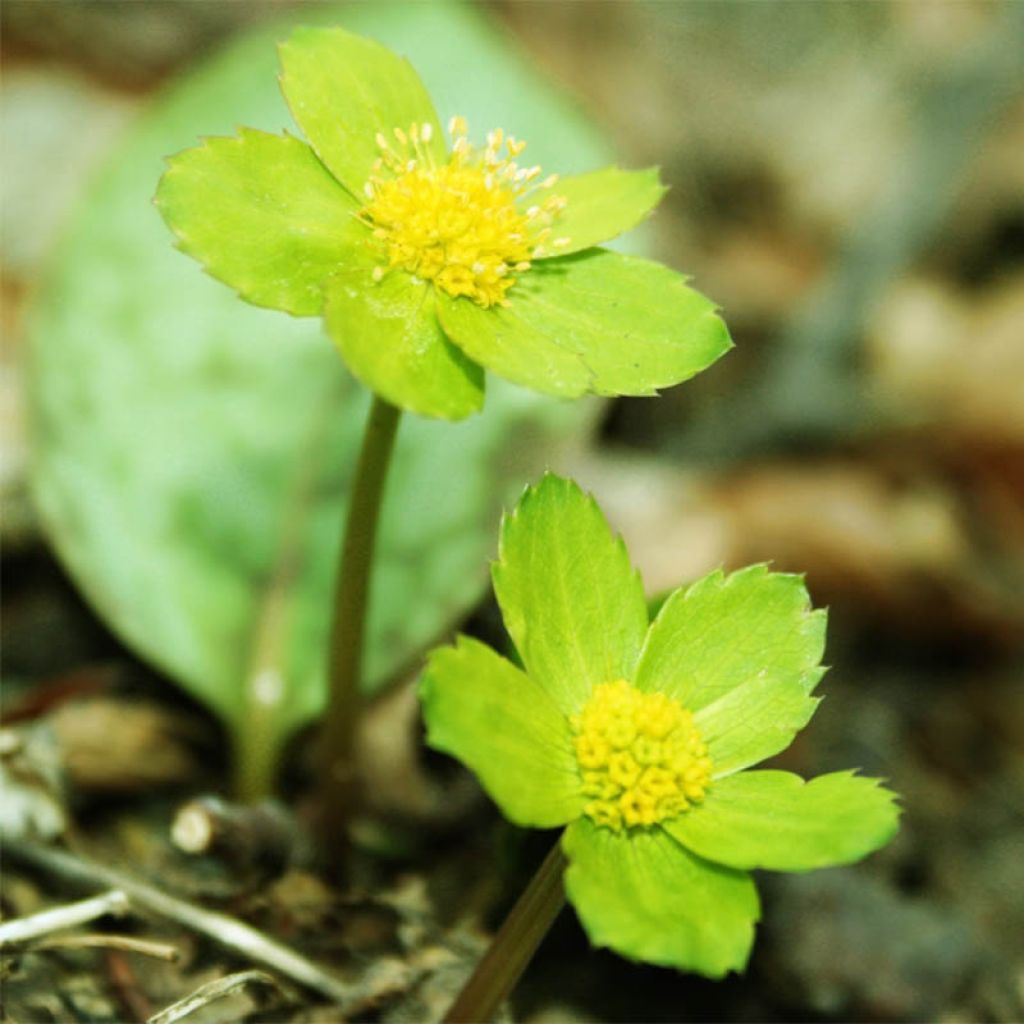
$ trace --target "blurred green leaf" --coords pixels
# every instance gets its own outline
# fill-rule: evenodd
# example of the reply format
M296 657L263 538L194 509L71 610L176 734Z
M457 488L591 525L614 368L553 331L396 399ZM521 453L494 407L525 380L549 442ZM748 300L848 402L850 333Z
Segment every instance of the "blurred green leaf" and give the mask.
M240 123L278 133L292 122L278 90L276 42L289 36L290 23L246 37L178 84L145 116L111 161L74 224L32 311L29 397L35 445L35 497L57 548L79 586L120 636L214 709L243 741L273 749L322 708L324 650L340 521L368 402L317 323L247 306L175 249L150 199L167 157L207 134L230 134ZM381 535L381 555L369 625L368 684L378 688L456 621L483 593L501 504L544 464L558 463L557 443L578 440L593 418L594 405L561 404L492 380L486 413L458 426L407 417L401 428ZM528 141L537 161L572 172L609 161L611 154L576 110L553 94L471 6L381 4L302 10L303 23L340 21L410 56L436 100L442 119L457 111L480 125L501 125Z

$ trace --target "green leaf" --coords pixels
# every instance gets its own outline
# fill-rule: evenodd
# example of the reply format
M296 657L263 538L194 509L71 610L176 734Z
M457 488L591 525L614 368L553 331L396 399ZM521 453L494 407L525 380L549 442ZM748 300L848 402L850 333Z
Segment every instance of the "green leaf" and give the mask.
M626 171L613 166L579 175L560 178L550 193L565 198L568 204L553 225L552 238L568 238L570 244L546 251L543 258L567 255L606 242L631 229L647 216L668 190L660 183L658 168L635 171Z
M819 699L810 696L797 680L780 681L767 678L755 678L727 692L716 701L695 713L694 721L707 745L712 764L712 777L718 779L753 765L786 749L798 731L804 727L813 715Z
M294 117L320 159L357 200L363 198L363 187L380 152L375 136L381 133L393 144L395 127L407 132L412 124L431 124L433 135L426 148L439 163L445 159L444 137L428 92L410 63L381 44L338 28L305 28L297 28L279 50L282 67L281 87Z
M565 875L566 892L592 943L630 958L719 978L731 970L741 970L748 960L760 905L755 887L749 875L704 860L690 853L660 829L636 829L624 834L598 827L585 817L568 826L561 843L570 863Z
M292 121L278 87L276 44L291 28L278 22L242 39L171 87L136 123L102 171L69 228L25 319L32 353L24 382L34 441L32 483L39 514L68 572L96 610L124 642L222 718L232 735L263 747L269 763L285 738L320 712L324 698L324 653L340 529L370 396L348 374L321 324L250 306L180 253L150 200L168 155L194 145L201 135L230 135L238 123L276 132ZM408 416L399 431L381 528L367 639L366 684L375 691L405 671L483 596L502 507L550 462L591 432L597 405L558 403L494 379L484 413L456 425ZM476 123L514 125L539 160L576 169L610 162L610 150L573 104L551 89L475 7L435 3L405 7L399 20L390 5L304 6L291 16L309 22L340 21L414 55L435 96Z
M438 306L442 326L450 338L478 363L513 382L554 396L573 397L589 392L605 395L652 395L657 389L677 384L710 365L732 345L712 302L684 285L684 278L660 264L597 248L568 257L541 261L521 276L509 293L507 306L485 309L468 300L442 296Z
M179 247L201 262L212 276L236 289L243 298L255 304L307 316L320 314L323 303L321 283L365 243L369 231L353 218L357 206L304 143L293 138L242 128L236 138L207 138L203 144L173 156L157 190L156 204L179 240Z
M373 263L364 257L331 277L326 287L325 324L353 375L394 405L422 415L458 420L482 409L484 398L484 377L482 369L448 341L437 322L433 288L426 284L414 284L407 273L389 273L378 284L372 280Z
M750 771L712 783L702 803L665 823L663 828L692 851L712 861L743 869L762 868L787 871L803 871L856 861L887 843L897 831L899 810L894 801L896 795L882 787L879 780L856 776L851 772L839 772L814 778L808 782L793 774L779 771Z
M649 630L637 670L636 685L643 690L664 692L695 712L705 707L735 688L756 679L769 684L796 682L809 694L823 675L820 663L824 648L826 619L824 611L813 611L801 576L770 572L765 565L755 565L728 575L715 571L669 597Z
M527 670L566 715L577 712L597 684L631 677L648 622L641 578L632 567L622 539L613 535L596 502L573 482L547 473L537 485L527 490L512 513L503 520L498 559L492 567L494 587L504 621Z
M456 757L473 770L505 816L515 824L526 827L549 828L563 825L583 812L579 774L568 721L549 696L522 671L484 645L467 637L459 637L456 646L442 647L431 654L420 688L429 744Z

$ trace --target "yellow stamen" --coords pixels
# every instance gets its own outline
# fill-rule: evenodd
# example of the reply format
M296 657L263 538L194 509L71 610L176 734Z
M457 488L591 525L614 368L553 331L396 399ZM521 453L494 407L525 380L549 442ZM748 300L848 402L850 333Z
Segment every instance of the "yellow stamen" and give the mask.
M683 812L702 799L711 777L711 762L691 712L663 693L644 693L623 680L598 685L580 713L571 718L575 748L584 796L589 798L583 810L596 824L619 832L624 828L651 826Z
M453 297L467 297L483 307L507 304L506 295L518 280L512 272L524 273L547 244L552 224L566 205L562 196L533 197L536 192L550 188L557 179L555 175L536 185L541 168L519 169L514 160L526 146L497 128L487 136L487 147L481 150L468 143L466 119L454 116L448 125L453 138L449 162L437 166L424 147L433 135L429 123L392 130L398 148L381 133L376 136L381 155L363 189L368 200L357 217L372 230L372 244L380 254L381 264L373 274L374 281L393 268L404 271L421 281L427 281ZM569 239L557 239L560 245L569 245Z

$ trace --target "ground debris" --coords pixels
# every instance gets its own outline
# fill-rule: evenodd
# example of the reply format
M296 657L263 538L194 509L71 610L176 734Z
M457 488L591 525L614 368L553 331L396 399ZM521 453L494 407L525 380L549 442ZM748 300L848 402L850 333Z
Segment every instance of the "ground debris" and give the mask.
M144 883L113 869L61 850L27 842L7 842L7 853L9 857L60 878L63 882L83 886L113 886L124 891L135 906L162 917L203 935L248 961L263 964L324 997L344 1005L351 992L346 984L327 971L245 923L180 899L152 885Z

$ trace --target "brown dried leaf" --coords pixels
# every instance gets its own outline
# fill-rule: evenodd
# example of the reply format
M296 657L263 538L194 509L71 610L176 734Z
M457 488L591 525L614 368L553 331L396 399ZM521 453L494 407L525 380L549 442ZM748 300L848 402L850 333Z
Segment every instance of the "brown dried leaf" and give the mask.
M84 791L125 793L146 790L156 786L181 784L199 778L201 768L186 738L194 730L186 720L155 704L121 700L114 697L96 697L65 704L50 716L50 724L56 735L69 781L78 789Z

